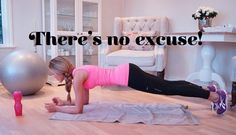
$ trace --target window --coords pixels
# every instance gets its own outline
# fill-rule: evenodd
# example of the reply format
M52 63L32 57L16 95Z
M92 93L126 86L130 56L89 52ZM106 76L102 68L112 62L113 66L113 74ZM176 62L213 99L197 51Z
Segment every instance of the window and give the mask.
M5 47L12 47L13 43L12 45L12 38L13 40L12 36L13 32L12 32L11 9L11 0L0 0L0 48Z

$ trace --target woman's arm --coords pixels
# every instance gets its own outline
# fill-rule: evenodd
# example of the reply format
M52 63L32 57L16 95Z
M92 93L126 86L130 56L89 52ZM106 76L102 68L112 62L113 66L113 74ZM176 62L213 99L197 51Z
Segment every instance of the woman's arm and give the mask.
M89 90L88 89L84 89L83 103L85 105L89 104ZM66 100L61 101L63 102L63 105L75 105L75 101L73 100L70 102Z
M84 98L84 94L85 90L83 86L83 83L86 79L85 74L84 76L83 72L79 72L81 73L74 76L74 81L73 85L75 96L75 104L77 113L81 113L83 112Z
M87 72L80 72L79 74L75 74L73 82L73 86L75 95L75 106L57 106L57 105L53 103L49 103L45 104L45 108L50 112L59 112L75 114L84 112L83 111L83 108L84 102L88 103L88 96L88 92L85 92L85 90L83 86L83 82L87 79ZM87 89L86 91L88 91ZM87 96L85 96L86 94Z
M89 103L89 91L90 90L86 89L84 91L84 103L83 101L84 105L90 104Z
M75 101L73 100L70 102L66 100L64 100L58 97L55 97L52 99L53 103L54 103L59 106L71 105L75 105ZM84 105L87 105L89 102L89 90L85 89L84 94L84 103L83 101Z

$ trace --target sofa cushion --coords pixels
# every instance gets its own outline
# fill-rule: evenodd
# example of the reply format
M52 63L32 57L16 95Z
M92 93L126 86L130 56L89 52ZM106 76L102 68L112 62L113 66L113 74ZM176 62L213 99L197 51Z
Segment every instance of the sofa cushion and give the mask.
M120 49L129 50L144 51L149 51L154 50L154 46L152 45L140 45L136 44L136 38L140 36L144 36L147 37L145 36L155 37L159 34L158 33L154 31L150 31L148 32L122 32L123 36L129 37L130 41L131 42L127 45L121 47L123 48ZM147 42L146 38L145 40L140 42L141 44L145 44Z
M113 66L126 63L133 63L139 66L153 66L155 63L155 58L154 51L142 51L124 50L120 50L111 53L106 56L106 63L109 65Z

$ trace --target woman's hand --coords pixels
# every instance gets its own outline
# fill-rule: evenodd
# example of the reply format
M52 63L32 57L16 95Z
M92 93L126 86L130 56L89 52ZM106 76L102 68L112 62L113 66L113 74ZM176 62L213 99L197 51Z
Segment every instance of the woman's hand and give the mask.
M50 112L57 112L57 108L56 104L52 103L45 103L45 107L48 111L48 112L52 113Z
M57 106L61 106L65 105L64 101L58 97L54 97L52 100L54 104L59 105Z

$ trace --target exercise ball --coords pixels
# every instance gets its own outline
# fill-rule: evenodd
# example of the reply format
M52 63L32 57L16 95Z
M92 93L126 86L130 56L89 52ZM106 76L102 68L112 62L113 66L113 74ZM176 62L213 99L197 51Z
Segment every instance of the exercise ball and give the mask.
M44 61L38 54L31 52L23 50L18 50L13 52L8 55L1 61L0 68L0 79L3 86L11 93L12 93L17 90L21 91L23 95L30 95L34 94L40 90L44 85L45 84L47 79L48 69L45 62Z

